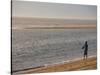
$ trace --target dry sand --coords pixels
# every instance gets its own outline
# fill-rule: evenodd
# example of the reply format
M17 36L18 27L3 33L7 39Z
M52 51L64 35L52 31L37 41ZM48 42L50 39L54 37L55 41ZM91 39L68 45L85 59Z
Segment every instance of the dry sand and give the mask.
M36 73L40 73L53 72L59 72L68 71L72 71L85 70L92 70L97 69L97 58L95 57L91 57L86 60L81 59L79 60L68 62L67 62L63 64L58 64L50 66L39 67L35 68L31 69L33 68L25 70L18 72L23 74Z

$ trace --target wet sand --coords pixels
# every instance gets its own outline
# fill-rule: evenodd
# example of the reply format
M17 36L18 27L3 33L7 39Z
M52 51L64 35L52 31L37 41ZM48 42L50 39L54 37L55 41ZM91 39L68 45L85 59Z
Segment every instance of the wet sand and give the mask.
M33 68L30 69L28 69L21 71L19 71L19 74L23 74L36 73L41 73L54 72L59 72L68 71L72 71L85 70L93 70L97 69L97 58L95 57L91 57L85 60L81 59L73 61L62 63L64 64L59 64L53 65L49 66L51 65L47 66L43 66L31 69Z

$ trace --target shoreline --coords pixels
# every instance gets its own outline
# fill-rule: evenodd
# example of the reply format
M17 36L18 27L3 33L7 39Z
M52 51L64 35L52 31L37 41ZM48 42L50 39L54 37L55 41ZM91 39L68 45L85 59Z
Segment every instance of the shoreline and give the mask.
M13 30L22 30L35 29L96 29L98 27L94 26L89 27L85 26L83 27L79 26L75 26L77 27L23 27L15 28L17 27L12 27Z
M14 72L12 73L25 74L38 73L43 73L54 72L58 72L71 71L85 70L92 70L97 69L97 57L96 56L92 56L90 57L86 60L84 60L80 58L81 59L77 59L67 62L69 61L64 61L63 63L59 63L51 65L46 65L33 68L27 69L26 69L19 71Z

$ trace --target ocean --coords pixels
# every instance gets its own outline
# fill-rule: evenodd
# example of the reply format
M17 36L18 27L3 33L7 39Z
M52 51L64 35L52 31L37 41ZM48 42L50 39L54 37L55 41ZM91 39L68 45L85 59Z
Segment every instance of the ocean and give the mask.
M94 27L94 29L23 29L15 30L17 29L12 29L12 71L23 70L23 69L32 68L45 65L50 65L58 63L67 62L80 58L82 59L83 58L83 54L84 50L82 49L81 49L84 44L84 43L87 39L88 43L88 56L97 56L97 31Z

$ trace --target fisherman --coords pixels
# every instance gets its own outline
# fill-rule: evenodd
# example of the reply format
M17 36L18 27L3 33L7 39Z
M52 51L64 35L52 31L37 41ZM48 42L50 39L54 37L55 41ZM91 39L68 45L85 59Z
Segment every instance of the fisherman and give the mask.
M87 59L88 55L88 44L86 40L85 43L83 47L81 48L84 49L84 59Z

